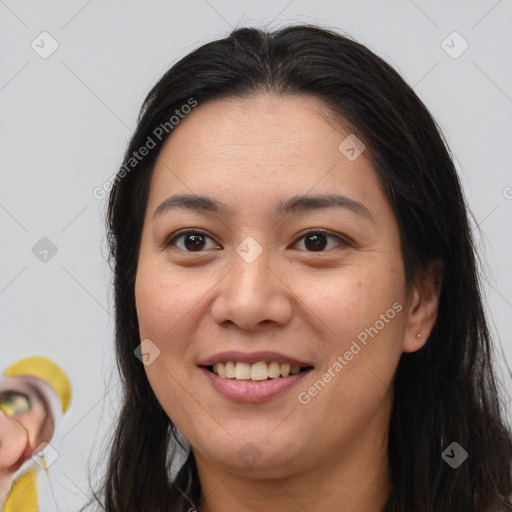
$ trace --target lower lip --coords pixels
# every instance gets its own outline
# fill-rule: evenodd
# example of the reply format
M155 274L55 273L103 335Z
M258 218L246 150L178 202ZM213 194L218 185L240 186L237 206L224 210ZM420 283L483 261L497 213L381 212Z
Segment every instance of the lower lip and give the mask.
M278 396L299 383L311 372L311 369L294 375L261 381L236 380L232 379L222 378L203 367L200 367L214 388L222 395L234 401L239 402L253 403L266 401Z

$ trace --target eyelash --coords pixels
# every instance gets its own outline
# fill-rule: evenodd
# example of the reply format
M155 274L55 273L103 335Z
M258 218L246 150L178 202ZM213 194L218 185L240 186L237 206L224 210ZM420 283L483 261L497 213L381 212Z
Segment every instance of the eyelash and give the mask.
M311 228L294 241L292 245L295 245L296 243L310 235L319 234L335 239L339 242L341 246L352 246L352 243L347 239L323 229L317 229ZM163 245L164 248L168 248L169 246L173 245L176 240L188 234L194 234L201 235L212 240L204 231L188 229L174 234L165 241ZM196 253L204 252L203 250L193 251L189 251L185 249L179 249L184 252L191 253ZM324 250L316 251L306 251L305 252L316 253L329 252Z

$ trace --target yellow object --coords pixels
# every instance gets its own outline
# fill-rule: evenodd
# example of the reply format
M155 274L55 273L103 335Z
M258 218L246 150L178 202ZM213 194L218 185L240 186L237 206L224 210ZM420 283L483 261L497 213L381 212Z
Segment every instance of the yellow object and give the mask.
M28 376L34 376L42 379L52 386L57 393L60 399L63 413L65 413L69 407L71 400L71 386L68 378L64 371L54 362L42 356L32 356L20 360L9 367L4 373L5 377Z
M40 378L49 384L55 391L59 397L63 414L68 410L71 400L71 385L67 376L63 370L54 362L42 356L32 356L20 360L9 367L3 374L7 377L13 377L30 376ZM20 475L14 482L3 509L6 512L38 512L37 477L37 468L32 467Z
M19 477L13 484L12 489L8 497L4 506L4 512L38 512L37 486L35 469L30 469Z

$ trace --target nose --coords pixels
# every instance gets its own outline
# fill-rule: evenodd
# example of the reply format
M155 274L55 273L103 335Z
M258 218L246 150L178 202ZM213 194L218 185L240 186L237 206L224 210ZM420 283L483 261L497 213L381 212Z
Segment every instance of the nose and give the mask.
M285 325L290 321L293 311L293 295L283 276L279 272L276 264L272 265L268 254L264 250L253 262L248 262L236 253L233 257L232 269L226 276L219 285L220 288L211 309L212 318L220 325L230 322L245 330L255 329L259 324L264 325L271 323Z

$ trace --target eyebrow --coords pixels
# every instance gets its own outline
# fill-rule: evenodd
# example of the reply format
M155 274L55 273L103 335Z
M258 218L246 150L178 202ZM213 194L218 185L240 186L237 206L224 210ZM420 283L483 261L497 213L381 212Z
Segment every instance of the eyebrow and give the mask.
M348 210L374 223L374 220L369 210L364 204L342 195L334 194L322 194L318 195L310 195L294 196L277 204L275 208L275 213L283 215L292 214L298 214L304 212L336 207ZM233 211L222 203L209 196L192 194L184 194L180 195L173 195L164 200L155 210L153 217L160 215L173 208L181 208L191 210L200 213L210 213L229 214Z

